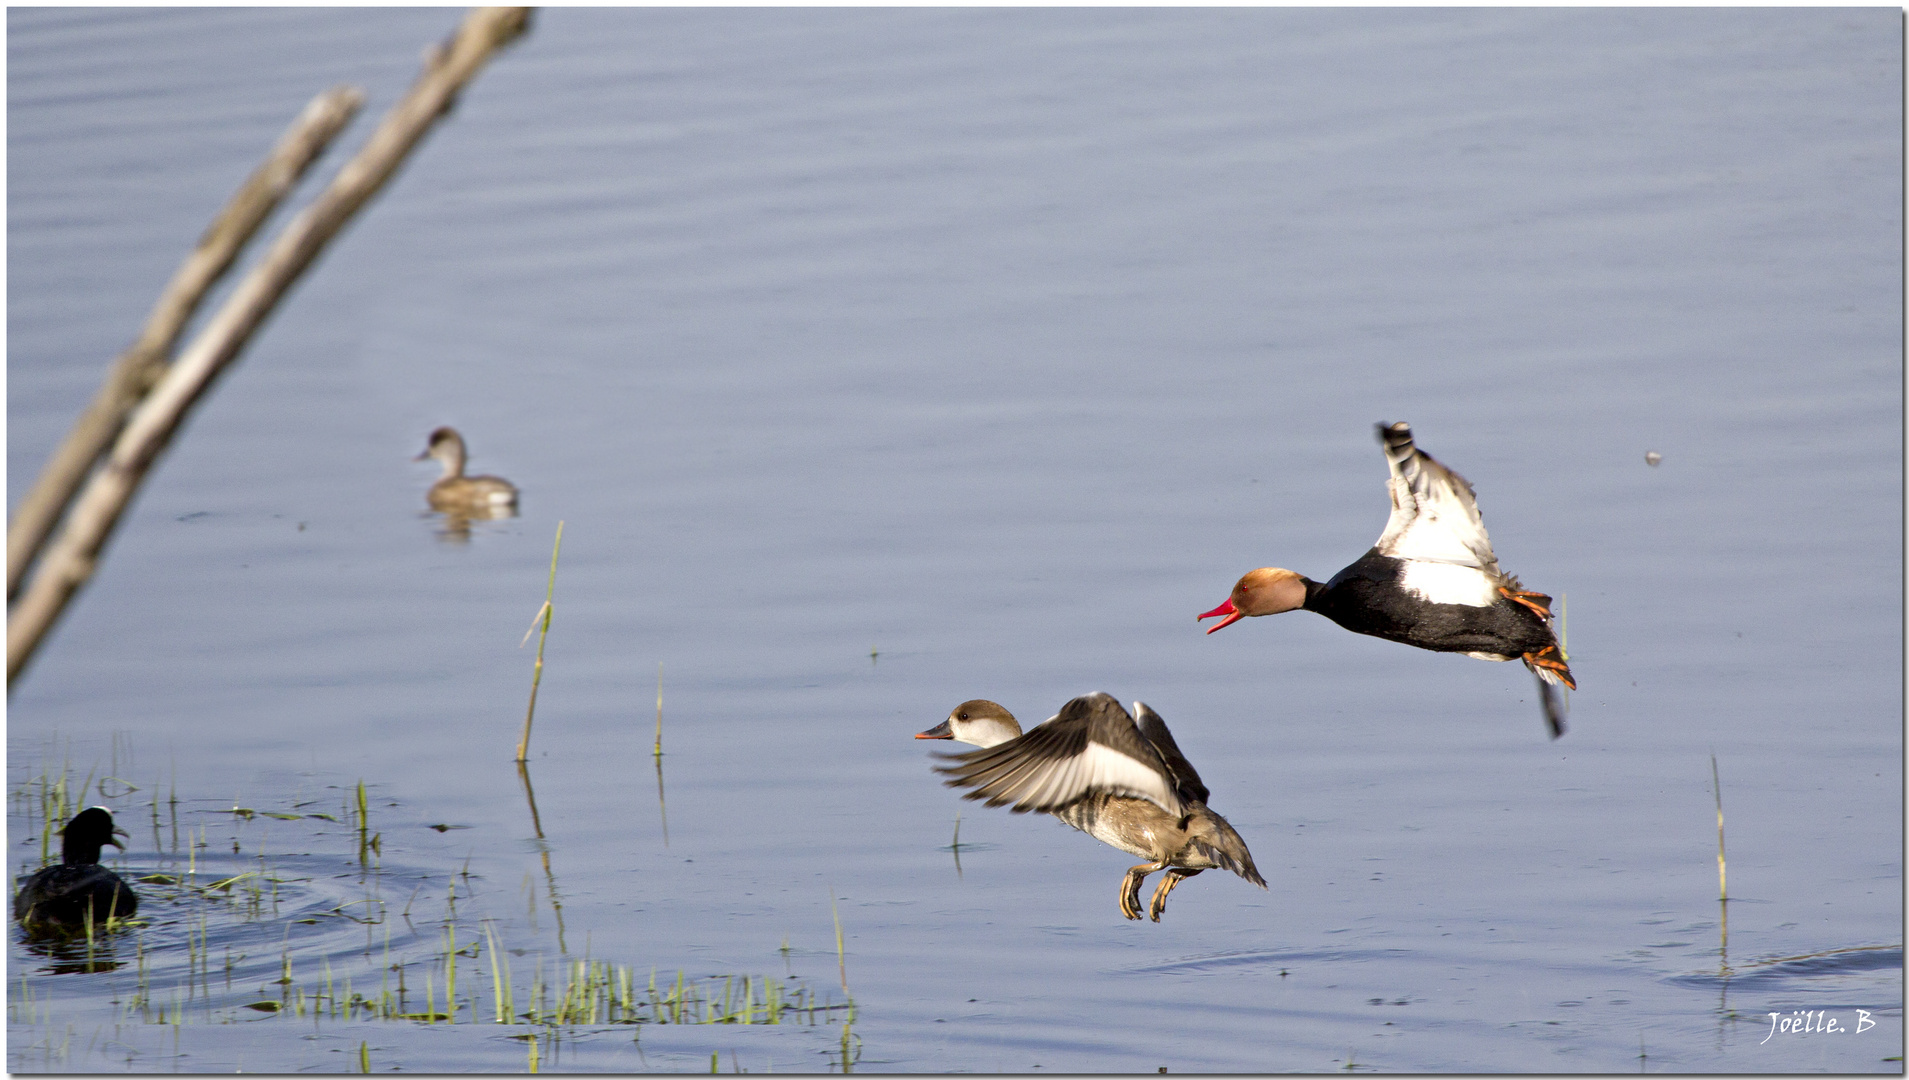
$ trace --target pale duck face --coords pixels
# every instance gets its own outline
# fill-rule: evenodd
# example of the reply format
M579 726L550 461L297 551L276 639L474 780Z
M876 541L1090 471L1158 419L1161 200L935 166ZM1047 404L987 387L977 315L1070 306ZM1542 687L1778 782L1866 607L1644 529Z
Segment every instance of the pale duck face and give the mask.
M935 727L916 735L917 739L951 739L984 748L991 747L1018 737L1023 733L1018 722L1009 711L997 703L984 699L973 699L956 707L945 720Z
M441 427L434 430L428 438L427 447L415 460L435 459L442 465L444 478L462 475L467 454L465 446L458 432L451 427Z

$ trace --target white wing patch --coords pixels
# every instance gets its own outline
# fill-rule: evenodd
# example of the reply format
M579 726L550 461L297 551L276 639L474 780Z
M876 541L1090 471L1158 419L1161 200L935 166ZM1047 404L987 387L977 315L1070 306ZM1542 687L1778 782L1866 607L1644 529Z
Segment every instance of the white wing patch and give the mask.
M1080 754L1065 759L1053 759L1031 769L1015 769L1015 775L995 793L1012 800L1017 810L1050 810L1097 791L1145 799L1178 816L1186 812L1165 778L1154 767L1091 740Z
M1459 565L1448 562L1404 561L1398 582L1407 592L1427 602L1482 607L1492 605L1499 597L1496 586L1482 570L1473 565Z
M1407 474L1388 480L1395 507L1379 545L1380 553L1397 558L1423 560L1483 568L1496 566L1489 539L1471 494L1460 486L1463 482L1435 464L1429 468L1411 468Z
M1376 547L1380 554L1403 560L1414 560L1478 568L1494 581L1502 577L1470 485L1414 445L1400 424L1383 433L1389 473L1388 489L1393 509ZM1405 442L1395 445L1397 435L1404 435ZM1394 458L1395 451L1403 451L1403 457Z

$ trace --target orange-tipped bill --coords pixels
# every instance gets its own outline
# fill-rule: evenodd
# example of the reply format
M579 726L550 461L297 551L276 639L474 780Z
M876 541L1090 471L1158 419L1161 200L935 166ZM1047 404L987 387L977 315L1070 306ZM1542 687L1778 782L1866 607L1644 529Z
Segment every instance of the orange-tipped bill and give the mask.
M1214 632L1227 626L1244 617L1244 613L1237 609L1230 598L1216 608L1197 617L1196 621L1202 621L1211 617L1225 616L1224 620L1206 631L1209 635Z
M943 720L940 724L926 731L916 734L915 739L953 739L954 737L948 720Z

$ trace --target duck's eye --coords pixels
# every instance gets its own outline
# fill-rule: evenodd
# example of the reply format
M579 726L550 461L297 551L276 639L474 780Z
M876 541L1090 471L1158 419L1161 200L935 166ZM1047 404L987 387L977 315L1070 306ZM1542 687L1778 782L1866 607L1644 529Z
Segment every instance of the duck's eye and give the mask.
M965 720L969 719L969 714L962 712L957 714L957 718L961 720Z

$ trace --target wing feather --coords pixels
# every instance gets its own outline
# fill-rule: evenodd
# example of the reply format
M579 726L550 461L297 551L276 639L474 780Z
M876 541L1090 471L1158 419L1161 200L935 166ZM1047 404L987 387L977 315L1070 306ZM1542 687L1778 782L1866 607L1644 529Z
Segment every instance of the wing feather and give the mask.
M947 786L971 789L966 798L985 800L988 806L1009 805L1014 812L1050 811L1092 794L1106 793L1146 799L1175 816L1186 814L1180 793L1159 751L1135 728L1132 719L1106 694L1071 700L1055 718L1014 739L989 748L943 757L949 763L935 768L948 777Z
M1183 801L1206 803L1210 794L1194 767L1179 749L1163 719L1144 702L1134 702L1135 724L1142 736L1148 740L1159 754L1172 775L1177 793Z
M1388 487L1393 508L1384 531L1375 546L1381 554L1402 560L1438 563L1476 568L1495 580L1503 579L1469 483L1415 446L1409 426L1402 423L1377 425L1390 473Z

